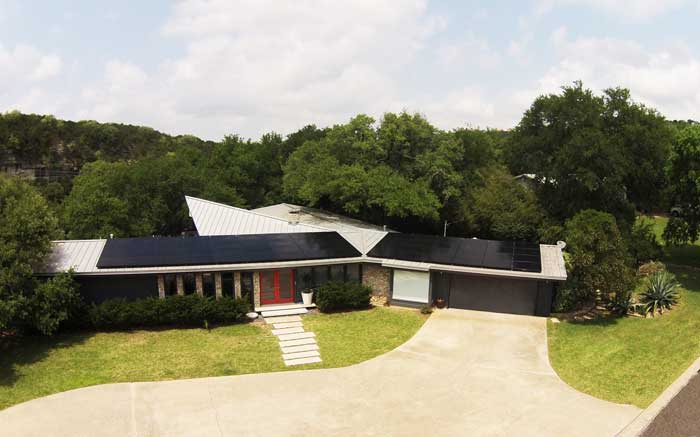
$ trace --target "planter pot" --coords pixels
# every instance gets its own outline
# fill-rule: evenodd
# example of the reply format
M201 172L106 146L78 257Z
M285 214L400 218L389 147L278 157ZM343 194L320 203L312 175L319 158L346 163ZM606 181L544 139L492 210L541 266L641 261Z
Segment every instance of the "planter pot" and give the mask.
M445 307L445 300L442 298L438 298L435 303L437 308L441 309Z
M302 297L302 300L304 305L311 305L312 303L313 296L313 292L303 292L301 293Z

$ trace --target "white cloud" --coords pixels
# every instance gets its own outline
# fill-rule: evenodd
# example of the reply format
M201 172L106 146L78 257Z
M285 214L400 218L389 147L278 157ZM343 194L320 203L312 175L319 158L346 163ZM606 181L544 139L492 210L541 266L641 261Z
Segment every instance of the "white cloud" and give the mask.
M62 62L59 56L52 54L46 54L41 52L33 46L24 44L19 44L11 48L6 48L0 45L0 81L6 83L10 81L16 81L20 82L29 81L40 81L57 75L61 69Z
M634 99L654 107L669 118L685 119L700 114L700 59L681 43L667 45L664 49L651 50L638 42L613 38L580 38L571 40L567 39L565 32L557 31L556 36L552 38L553 44L559 56L558 62L549 68L538 82L537 86L525 94L534 95L558 91L562 85L569 84L575 80L582 80L585 86L599 91L605 88L619 86L629 88Z
M538 16L544 15L556 7L567 6L581 6L590 8L626 18L634 20L646 20L683 6L688 1L684 0L634 0L630 1L610 0L540 0L535 3L534 14Z
M452 68L468 66L474 66L484 69L491 69L499 66L501 62L501 54L496 50L492 48L487 40L471 33L468 33L457 41L444 44L437 50L438 57L442 65L447 68Z
M255 137L270 129L288 133L308 123L330 124L344 121L361 111L379 115L399 100L395 82L425 44L426 38L446 25L442 18L428 16L424 1L375 2L366 0L343 4L332 1L317 1L284 3L265 1L206 1L188 0L178 4L162 29L164 37L183 40L185 48L184 56L164 62L153 71L146 72L133 65L115 62L108 65L103 80L84 91L85 99L80 114L94 118L131 119L146 108L160 111L148 117L156 127L180 133L193 131L214 138L234 131Z

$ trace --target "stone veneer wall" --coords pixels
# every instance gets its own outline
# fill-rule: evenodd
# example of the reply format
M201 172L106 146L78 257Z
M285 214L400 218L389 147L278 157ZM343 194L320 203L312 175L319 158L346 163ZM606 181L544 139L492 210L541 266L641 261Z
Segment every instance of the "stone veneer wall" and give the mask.
M372 289L372 293L373 295L371 300L374 305L386 305L388 302L390 297L391 283L391 269L374 264L363 264L362 269L362 283Z
M260 294L260 289L259 272L255 272L253 273L254 299L254 307L258 309L261 305Z

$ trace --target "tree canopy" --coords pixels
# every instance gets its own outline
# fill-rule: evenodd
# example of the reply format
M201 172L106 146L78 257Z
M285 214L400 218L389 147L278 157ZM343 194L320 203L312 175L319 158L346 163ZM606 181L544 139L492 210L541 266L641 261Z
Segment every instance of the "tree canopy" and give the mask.
M665 236L666 240L672 243L681 244L696 241L700 235L700 124L688 124L677 131L669 166L669 177L675 202L682 208L681 217L670 221Z
M587 208L610 212L629 227L634 219L634 206L649 209L657 204L666 182L663 164L668 156L672 137L671 132L662 116L655 111L632 101L628 90L618 88L606 89L600 97L578 82L571 86L564 86L561 93L538 97L526 112L510 138L505 157L513 173L534 173L541 182L540 195L543 204L552 215L560 219L566 219Z

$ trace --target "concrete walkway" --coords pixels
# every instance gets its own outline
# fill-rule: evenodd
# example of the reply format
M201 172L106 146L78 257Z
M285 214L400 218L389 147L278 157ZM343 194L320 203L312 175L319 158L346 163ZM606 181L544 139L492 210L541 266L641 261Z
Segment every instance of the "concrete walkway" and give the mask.
M149 383L113 384L80 389L35 400L0 411L0 425L3 435L22 436L244 436L251 435L274 436L366 435L383 436L438 435L497 436L613 436L640 412L638 408L601 401L573 390L558 378L548 364L545 319L444 309L435 313L414 338L390 353L354 366L342 368Z

